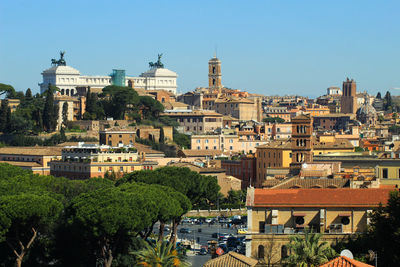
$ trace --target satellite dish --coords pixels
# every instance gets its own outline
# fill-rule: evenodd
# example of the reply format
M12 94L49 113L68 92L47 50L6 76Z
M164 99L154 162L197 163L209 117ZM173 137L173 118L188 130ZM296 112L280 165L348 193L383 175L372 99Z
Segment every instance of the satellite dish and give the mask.
M345 249L341 251L340 256L344 256L349 258L352 259L353 259L353 255L351 251L347 249Z

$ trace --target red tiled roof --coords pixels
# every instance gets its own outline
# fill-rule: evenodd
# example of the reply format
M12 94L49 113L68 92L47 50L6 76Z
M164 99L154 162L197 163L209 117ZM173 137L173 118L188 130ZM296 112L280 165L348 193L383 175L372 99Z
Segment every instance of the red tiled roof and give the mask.
M359 189L342 188L338 189L254 189L254 196L248 196L254 199L249 199L248 204L258 207L328 207L375 207L379 206L379 203L386 204L389 197L389 192L394 190L392 189Z
M321 267L373 267L373 265L371 265L352 259L351 259L345 256L340 256L320 266Z

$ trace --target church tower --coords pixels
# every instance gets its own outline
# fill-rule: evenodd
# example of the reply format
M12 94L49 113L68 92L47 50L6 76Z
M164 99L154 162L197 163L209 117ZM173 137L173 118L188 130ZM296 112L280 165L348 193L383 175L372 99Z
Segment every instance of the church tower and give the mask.
M297 175L300 171L303 163L309 163L313 161L313 150L312 135L313 131L312 122L312 118L308 115L302 114L292 119L292 136L291 140L292 154L292 163L290 164L291 174Z
M212 90L217 89L220 93L222 88L221 79L221 62L215 55L213 58L209 60L209 72L208 76L209 80L209 89Z

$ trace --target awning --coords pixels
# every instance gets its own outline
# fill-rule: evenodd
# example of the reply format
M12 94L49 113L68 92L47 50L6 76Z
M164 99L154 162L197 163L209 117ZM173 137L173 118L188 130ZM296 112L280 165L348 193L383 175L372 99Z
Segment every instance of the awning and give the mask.
M342 217L350 217L351 216L351 212L347 212L345 213L341 213L337 216Z

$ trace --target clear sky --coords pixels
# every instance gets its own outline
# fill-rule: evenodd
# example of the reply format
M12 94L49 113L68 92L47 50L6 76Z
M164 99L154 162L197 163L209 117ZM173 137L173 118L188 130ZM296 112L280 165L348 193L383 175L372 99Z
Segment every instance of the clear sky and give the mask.
M58 0L42 1L0 0L0 83L12 84L17 90L24 90L29 87L37 93L42 71L50 66L50 58L58 58L59 50L65 50L67 64L87 75L108 75L114 67L125 69L127 74L136 76L148 69L148 62L156 60L157 53L164 53L163 62L166 68L178 72L178 91L185 92L200 86L207 86L208 60L213 56L216 46L218 56L222 62L222 82L225 86L268 95L296 94L314 96L324 94L328 86L339 86L347 76L356 79L359 90L365 90L374 94L400 85L400 1L339 1L308 1L304 0L294 1L241 1L227 0L175 1L171 0L113 1ZM391 90L392 94L399 94L400 90Z

